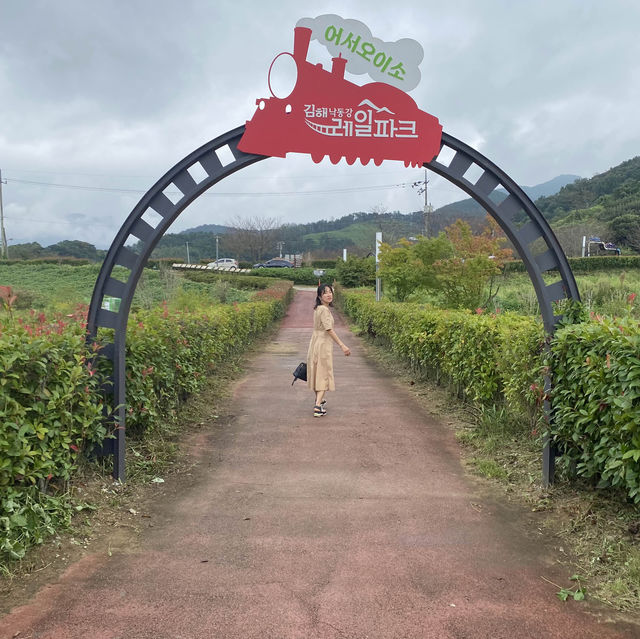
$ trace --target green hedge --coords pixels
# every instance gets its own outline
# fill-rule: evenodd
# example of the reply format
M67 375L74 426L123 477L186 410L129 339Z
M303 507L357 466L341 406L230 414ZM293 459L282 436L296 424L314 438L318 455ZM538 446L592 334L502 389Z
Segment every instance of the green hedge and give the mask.
M620 271L630 269L640 269L640 256L593 256L591 257L568 258L569 265L574 273L587 273L605 271ZM519 260L505 263L505 272L525 272L526 270L523 262Z
M552 394L554 413L553 436L568 457L576 462L578 474L598 481L601 486L613 486L623 488L636 503L640 503L640 325L636 320L595 317L591 321L564 327L558 330L551 345L554 384Z
M208 374L220 370L224 375L226 362L233 353L243 351L251 341L275 321L283 316L292 294L291 283L280 283L276 287L259 291L253 296L256 301L224 306L214 306L208 310L195 313L171 312L167 308L138 313L129 322L127 337L127 428L129 436L140 437L153 430L163 417L175 411L182 401L201 388Z
M579 475L599 481L599 485L620 488L636 503L640 503L640 322L629 318L615 319L594 316L588 321L559 328L550 342L550 354L545 355L543 327L535 318L507 313L489 315L447 310L433 310L417 304L376 303L370 291L352 291L338 290L338 300L344 310L368 333L385 338L396 354L425 371L469 401L481 403L502 402L512 414L521 418L525 413L534 422L542 417L544 370L550 371L554 383L550 397L554 418L549 434L563 453L562 464L574 462Z
M255 269L251 271L250 276L266 277L284 279L291 281L295 284L304 285L317 285L320 278L323 283L332 283L337 276L335 269L329 269L325 270L325 274L320 277L313 274L314 268L302 267L304 268L277 268L273 269L265 268Z
M186 270L181 272L184 278L194 282L211 283L223 281L232 283L235 288L246 289L264 289L275 286L278 286L272 277L261 277L250 274L240 274L233 272L228 272L209 270ZM284 281L291 282L282 278L280 278Z
M495 315L473 314L469 311L433 310L418 304L402 304L383 301L376 303L371 291L346 291L341 289L338 293L339 303L358 325L372 335L380 336L387 340L394 352L433 377L440 383L449 384L457 395L474 402L489 403L502 398L514 412L527 411L532 414L537 413L538 389L542 385L543 348L544 335L542 325L533 318L506 313Z
M41 313L29 322L20 320L3 322L0 326L0 453L0 558L21 558L27 546L38 542L68 515L46 493L52 489L63 490L75 469L78 455L83 448L102 441L107 434L102 419L102 399L99 393L99 379L90 363L91 353L86 350L83 325L79 318L49 320Z
M62 494L77 467L80 454L102 441L107 434L102 418L103 398L100 392L104 360L93 361L98 345L85 348L86 309L79 315L51 320L34 312L29 322L7 316L0 323L0 537L0 560L21 558L28 546L39 542L69 518L69 506L55 496ZM129 436L143 437L153 432L188 395L201 389L208 373L220 370L224 375L226 362L232 353L240 351L275 320L283 316L292 295L291 283L281 281L255 293L251 302L213 307L192 313L174 312L166 307L130 315L127 337L127 426Z
M145 268L156 270L163 268L169 268L175 263L185 263L185 259L175 258L151 258L146 261Z
M82 266L96 263L84 258L64 257L51 256L47 257L28 259L0 259L0 265L29 265L48 264Z

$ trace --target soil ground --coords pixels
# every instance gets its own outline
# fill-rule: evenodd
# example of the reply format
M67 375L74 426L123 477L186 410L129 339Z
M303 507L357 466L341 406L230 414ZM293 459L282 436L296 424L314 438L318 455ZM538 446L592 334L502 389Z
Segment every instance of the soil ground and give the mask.
M488 486L465 475L453 431L367 356L362 344L337 317L336 330L354 352L349 359L334 351L337 391L329 394L328 414L320 419L312 416L313 395L299 381L291 388L291 371L305 358L312 322L313 293L299 290L277 335L250 361L249 372L235 384L226 417L210 415L203 427L190 436L179 471L162 477L165 481L137 489L105 485L103 489L113 491L112 510L102 517L93 539L64 540L47 567L20 582L4 603L8 613L0 621L0 637L53 639L286 638L400 638L623 637L640 636L639 628L591 602L558 601L553 583L567 585L567 573L533 513L496 497Z

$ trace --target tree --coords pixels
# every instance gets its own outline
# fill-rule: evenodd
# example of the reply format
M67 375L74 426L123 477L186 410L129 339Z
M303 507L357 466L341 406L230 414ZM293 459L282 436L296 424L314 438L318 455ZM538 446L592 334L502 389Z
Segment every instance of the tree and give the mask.
M402 238L394 248L388 243L381 243L379 259L380 263L379 276L390 289L391 296L399 301L404 301L410 293L416 290L437 290L440 286L434 267L434 263L452 254L452 247L449 240L441 233L437 238L428 238L420 235L414 243Z
M569 225L565 225L554 227L554 233L560 244L565 254L569 257L580 257L582 254L582 245L583 237L586 236L587 240L592 236L597 236L607 240L609 239L607 225L602 222L595 222L591 221Z
M638 237L640 234L640 215L632 214L626 214L615 218L610 225L610 229L612 236L612 241L618 244L624 244L637 251L640 247L638 244Z
M512 254L511 250L503 247L506 242L506 238L493 218L487 216L488 223L483 232L475 236L467 222L458 220L446 229L446 235L453 249L453 255L435 262L434 267L447 307L462 308L474 309L487 304L497 291L492 293L493 278L500 273L505 262ZM484 299L486 286L489 285L488 299Z
M375 262L373 257L360 258L353 255L349 255L346 261L339 260L336 267L338 280L343 286L350 287L374 286L375 282Z
M41 257L45 254L45 250L38 242L31 242L33 243L14 244L9 247L9 258L14 259L34 259Z
M273 257L276 253L276 243L279 239L277 232L280 226L278 219L254 216L246 218L235 217L230 226L232 230L225 238L225 244L233 255L244 257L256 262Z
M95 261L99 261L100 257L95 246L89 243L77 240L63 240L46 248L46 254L67 257L83 258Z

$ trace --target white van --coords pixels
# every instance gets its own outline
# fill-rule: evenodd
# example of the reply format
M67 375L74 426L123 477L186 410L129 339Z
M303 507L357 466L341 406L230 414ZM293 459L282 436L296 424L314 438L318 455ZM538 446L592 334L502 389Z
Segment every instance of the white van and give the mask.
M220 258L213 262L207 264L207 269L222 270L237 270L239 265L237 260L230 258Z

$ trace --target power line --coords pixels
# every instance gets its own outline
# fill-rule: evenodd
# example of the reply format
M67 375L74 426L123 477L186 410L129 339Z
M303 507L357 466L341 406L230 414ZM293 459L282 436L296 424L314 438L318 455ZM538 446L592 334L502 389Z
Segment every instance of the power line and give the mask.
M410 182L401 183L330 189L299 191L246 192L218 192L204 193L203 196L214 197L259 197L305 195L311 195L360 192L384 190L408 187ZM133 189L117 188L43 182L30 180L24 180L13 178L7 178L8 182L38 186L98 192L108 192L132 194L144 194L148 190L140 189ZM181 191L165 191L165 195L175 195L182 196Z
M12 215L6 216L5 214L4 219L6 220L8 219L14 221L27 222L50 225L52 224L52 218L46 220L40 219L20 217L13 217ZM76 227L78 226L78 222L74 222L57 219L55 221L56 225L62 224L69 225ZM90 220L91 226L100 226L106 228L113 228L114 224L107 224Z
M13 169L8 172L14 174L29 173L39 175L62 175L92 177L98 177L157 180L159 174L151 175L136 175L130 174L126 175L111 173L91 173L68 171L44 171L32 169ZM279 175L259 175L251 176L251 181L260 180L279 180L284 179L288 180L335 179L336 173L331 174L325 174L289 175L285 176ZM357 174L361 177L388 175L401 175L406 176L408 172L415 169L400 169L392 171L384 171L380 170L375 172Z

